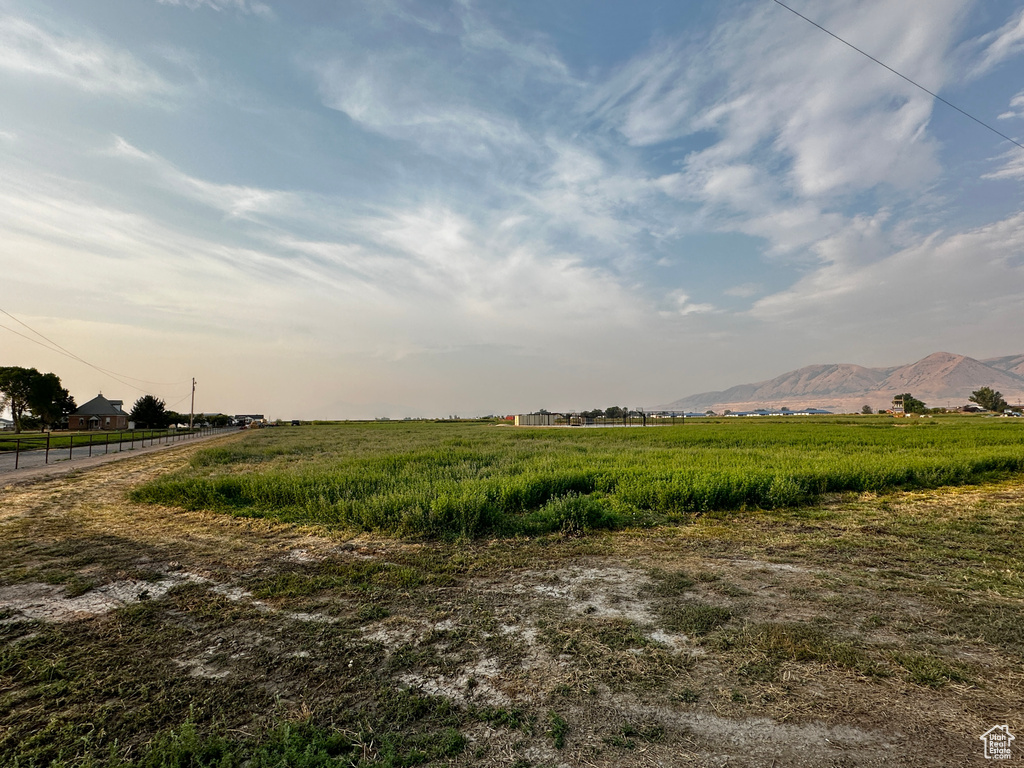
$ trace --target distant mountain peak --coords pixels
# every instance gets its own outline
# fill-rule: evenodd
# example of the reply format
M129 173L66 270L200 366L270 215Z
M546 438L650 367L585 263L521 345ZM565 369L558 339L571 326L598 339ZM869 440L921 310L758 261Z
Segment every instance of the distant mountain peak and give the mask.
M939 350L913 363L887 368L870 368L855 364L837 363L812 365L788 372L769 380L735 386L726 390L692 395L662 406L657 409L689 411L720 410L743 410L760 407L818 407L841 411L858 411L865 404L875 409L887 407L893 395L908 392L933 407L965 405L973 391L986 385L1000 391L1009 403L1024 398L1024 355L1014 355L982 361L963 355Z

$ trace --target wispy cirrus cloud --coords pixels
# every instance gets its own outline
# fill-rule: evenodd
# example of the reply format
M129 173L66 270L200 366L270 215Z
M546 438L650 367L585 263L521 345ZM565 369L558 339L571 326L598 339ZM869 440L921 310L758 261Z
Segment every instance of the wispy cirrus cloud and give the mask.
M732 15L697 41L661 40L594 88L584 106L585 114L614 127L631 146L678 146L687 153L677 169L652 180L667 196L698 206L700 225L765 239L769 256L829 264L831 250L825 244L838 233L858 228L846 209L854 195L876 195L904 200L940 179L939 146L929 135L933 99L780 7L750 5L747 13ZM867 0L858 3L808 10L812 18L922 83L938 89L957 75L950 62L956 42L955 32L967 8L961 0L941 0L927 7Z
M551 332L555 324L563 329L594 322L597 315L602 315L601 324L621 323L632 324L641 316L640 305L616 276L573 255L553 249L542 237L526 238L509 227L481 225L445 207L425 206L352 221L349 226L371 244L374 252L403 260L405 274L397 283L405 293L417 293L432 302L438 301L485 322L489 333L516 328Z
M343 38L310 50L300 60L314 75L323 104L344 113L365 129L390 138L406 141L433 155L458 161L514 158L515 164L532 163L543 150L545 127L541 118L554 93L574 100L573 90L581 87L552 45L537 33L515 36L493 24L486 14L470 2L455 2L445 6L425 6L392 0L369 3L375 13L359 20ZM367 37L378 42L373 47L362 44Z
M635 57L603 83L597 84L580 104L581 110L591 118L614 125L631 145L642 146L668 141L686 135L694 130L693 121L698 111L696 100L708 73L689 65L700 58L704 49L700 46L687 46L677 42L663 42L641 56Z
M438 92L437 85L447 81L443 68L424 63L420 57L401 51L387 51L356 57L333 56L330 60L313 65L317 75L320 94L325 106L340 111L365 128L389 138L410 142L435 155L485 159L523 149L529 141L517 120L470 98L458 88L444 87Z
M0 68L22 75L34 76L56 81L86 92L131 97L149 94L167 94L175 88L159 74L125 50L114 47L97 39L46 28L23 18L7 15L0 18Z
M670 309L662 310L659 314L663 317L681 316L684 317L688 315L701 314L715 311L714 305L707 303L694 303L689 296L681 290L674 290L668 295L667 299Z
M740 298L748 298L754 296L763 291L763 286L757 283L749 282L734 286L723 291L724 295Z
M1024 118L1024 91L1021 91L1012 98L1009 103L1009 109L997 117L1002 120L1018 118Z
M1024 263L1020 255L1024 250L1024 214L1017 215L960 233L945 234L937 232L894 250L887 249L883 259L839 258L795 283L791 288L759 300L750 313L755 317L777 323L800 324L812 320L838 329L841 324L880 327L899 327L902 333L927 335L930 324L941 321L945 329L970 328L983 316L991 323L991 308L1004 315L1024 300Z
M1024 151L1017 147L1013 147L997 159L1002 164L999 168L982 175L983 179L993 180L1008 179L1024 179Z
M214 183L185 173L158 155L148 153L134 146L119 136L115 136L113 145L107 150L107 154L143 163L150 167L163 185L168 189L202 203L233 217L245 218L262 213L277 213L296 209L300 202L295 195L281 191L249 186Z
M233 11L245 14L251 14L268 18L273 18L274 14L270 5L256 0L157 0L159 4L185 7L193 10L205 8L220 12L227 11Z
M1004 24L1001 28L983 36L972 42L970 47L981 48L980 56L968 72L971 77L977 77L993 69L1005 61L1024 52L1024 9L1021 9Z

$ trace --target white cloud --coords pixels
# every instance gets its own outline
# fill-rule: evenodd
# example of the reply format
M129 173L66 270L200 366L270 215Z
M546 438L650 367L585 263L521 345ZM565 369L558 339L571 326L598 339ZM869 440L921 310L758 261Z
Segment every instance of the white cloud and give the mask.
M515 120L479 104L464 94L461 88L437 87L450 79L447 73L410 51L375 52L359 61L336 56L315 66L321 97L325 105L342 112L368 129L391 138L410 141L433 154L484 158L522 148L527 142L526 136Z
M628 64L598 92L592 114L615 123L631 143L642 145L678 139L699 130L713 131L718 138L710 147L690 155L683 173L697 172L705 179L704 190L689 189L710 203L731 202L746 210L787 194L813 199L869 189L883 183L905 189L930 181L939 170L932 143L924 132L933 106L930 97L778 7L768 5L720 26L705 42L690 46L662 45ZM909 75L938 88L949 76L945 57L963 7L959 0L943 0L926 6L872 1L841 6L817 20ZM754 178L752 167L777 166L781 161L788 170L788 179L775 173ZM743 194L745 200L724 200L729 195Z
M113 146L109 151L113 155L142 162L150 166L165 185L171 190L235 217L245 218L262 213L279 213L299 207L300 203L295 195L280 191L248 186L212 183L184 173L159 156L144 152L117 135Z
M549 108L550 99L573 101L580 86L549 41L538 33L524 32L517 36L492 24L487 14L469 2L456 2L442 7L389 0L368 2L369 17L357 20L346 36L301 57L306 67L314 73L323 104L342 112L369 131L408 142L433 155L459 162L469 159L489 161L499 158L522 166L537 162L537 153L543 151L543 130L530 131L538 114ZM363 45L365 37L378 40L376 46ZM413 26L413 32L395 20Z
M647 54L633 59L605 83L598 87L582 105L583 109L595 117L615 124L630 143L639 146L657 143L684 135L692 130L692 121L695 111L695 97L706 70L690 65L701 56L702 50L689 50L675 44L662 44Z
M565 84L576 83L567 67L555 50L537 35L531 41L519 41L513 40L492 24L467 1L456 6L462 10L460 17L463 29L460 38L463 46L470 50L475 49L498 52L508 57L515 65L528 71L529 76Z
M999 158L1002 164L998 169L982 175L981 178L990 180L1007 179L1024 179L1024 149L1013 147L1005 153Z
M220 12L230 10L245 14L252 14L268 18L274 17L273 11L268 4L254 0L158 0L159 4L186 7L193 10L201 8L208 8Z
M1024 118L1024 91L1017 93L1010 101L1009 104L1010 109L998 116L999 119L1003 119Z
M44 29L24 19L11 16L0 17L0 67L16 73L53 79L87 92L130 96L167 93L173 88L158 74L126 51L113 48L100 41Z
M659 313L662 317L683 316L713 312L715 311L714 305L707 303L694 303L690 301L690 297L682 290L675 290L668 295L667 299L671 309L662 311Z
M848 332L855 328L864 334L877 334L880 342L897 330L902 338L940 338L950 345L969 343L972 338L1004 334L1024 299L1024 214L1017 214L1006 219L964 232L945 235L936 233L876 259L838 258L808 275L786 290L757 301L750 315L775 326L828 328L838 338L849 342ZM862 228L869 239L872 224L864 221Z
M418 297L431 304L439 302L483 323L487 333L507 333L512 329L551 333L573 332L590 325L633 324L638 320L640 307L612 275L583 263L578 257L553 251L540 240L523 240L513 231L477 225L448 209L427 207L419 209L394 212L386 218L369 218L350 223L382 251L404 261L400 267L384 258L383 265L362 261L390 274L389 289L401 291L406 297Z
M742 298L748 298L754 296L763 291L763 286L758 283L747 282L727 289L722 292L726 295Z
M984 46L977 62L971 69L969 73L971 77L977 77L991 70L1008 59L1018 55L1024 51L1024 9L1021 9L999 29L981 37L974 42L974 46Z

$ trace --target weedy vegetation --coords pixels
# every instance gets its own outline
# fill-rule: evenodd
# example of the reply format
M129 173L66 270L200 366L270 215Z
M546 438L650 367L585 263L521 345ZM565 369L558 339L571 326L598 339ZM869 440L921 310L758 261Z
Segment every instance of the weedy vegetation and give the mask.
M1020 425L1006 421L957 418L895 423L890 419L789 419L694 420L681 426L629 429L521 429L483 424L349 424L263 431L228 447L210 447L196 453L188 467L137 488L132 497L138 501L396 535L451 539L499 535L579 534L586 531L685 522L699 515L749 509L776 509L812 504L824 495L839 492L881 492L978 483L1024 469Z

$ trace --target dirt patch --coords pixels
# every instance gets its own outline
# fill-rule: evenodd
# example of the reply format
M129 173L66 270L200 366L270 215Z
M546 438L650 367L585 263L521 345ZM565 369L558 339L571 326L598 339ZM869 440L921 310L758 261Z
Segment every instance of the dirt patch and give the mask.
M8 618L0 620L9 623L25 619L44 621L63 622L105 614L124 606L147 600L158 599L175 586L193 580L185 576L176 576L153 581L128 580L109 583L73 597L67 596L65 588L51 584L29 582L0 587L0 611L8 612Z

